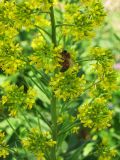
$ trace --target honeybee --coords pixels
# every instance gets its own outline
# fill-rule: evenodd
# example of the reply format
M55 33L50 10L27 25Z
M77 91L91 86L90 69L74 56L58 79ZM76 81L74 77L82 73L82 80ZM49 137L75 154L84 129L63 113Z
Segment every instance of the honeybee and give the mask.
M71 58L70 53L69 53L65 50L64 50L59 54L61 54L62 58L61 56L62 62L58 62L60 63L62 67L60 71L63 72L67 71L69 68L69 67L73 65L73 62Z

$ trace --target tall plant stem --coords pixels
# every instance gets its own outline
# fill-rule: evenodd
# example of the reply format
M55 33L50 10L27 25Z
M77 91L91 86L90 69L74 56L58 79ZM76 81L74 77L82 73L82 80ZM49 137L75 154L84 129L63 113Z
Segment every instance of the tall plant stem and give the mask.
M56 97L55 99L54 94L51 101L51 110L52 124L52 136L53 140L57 142L57 114L56 101ZM57 150L57 146L56 145L52 148L51 152L51 156L52 160L57 160L56 154Z
M57 142L57 112L56 99L53 93L53 96L51 98L51 111L52 127L52 136L53 140ZM56 30L56 25L55 20L54 9L53 5L51 5L50 10L50 14L51 24L52 34L51 36L52 42L54 45L55 48L57 45ZM51 153L51 159L53 160L57 160L57 153L56 155L57 151L57 145L56 145L52 148ZM48 2L52 3L51 0L48 0Z
M53 4L50 8L50 17L51 21L52 33L52 42L54 45L55 48L57 45L56 32L56 27L55 20L54 11Z

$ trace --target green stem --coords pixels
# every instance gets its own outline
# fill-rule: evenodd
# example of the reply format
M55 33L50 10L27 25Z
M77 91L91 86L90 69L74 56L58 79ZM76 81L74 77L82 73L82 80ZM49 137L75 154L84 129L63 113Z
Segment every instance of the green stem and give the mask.
M51 101L51 110L52 124L52 136L53 140L57 142L57 114L56 101L56 97L55 99L54 94ZM52 160L57 160L56 154L57 148L56 144L52 149L51 152L51 156Z
M39 113L41 112L37 109L37 111L43 121L50 127L51 125L49 121L41 114L43 113Z
M8 117L6 120L10 127L18 138L20 141L20 138L16 131L16 129L14 129L14 128L8 119Z
M49 14L50 12L45 11L47 12L45 12L41 11L37 12L41 14L41 13L45 14L43 13Z
M76 25L72 24L58 24L54 27L61 27L65 26L68 27L72 27Z
M6 120L10 127L13 131L17 137L20 142L21 142L21 139L16 130L12 125L7 117ZM9 150L14 152L15 153L17 152L13 149L9 148L8 147ZM23 146L23 149L26 155L26 151Z
M41 132L41 124L39 115L38 111L36 111L36 115L38 122L39 129Z
M31 81L44 93L45 95L45 92L39 84L30 76L28 76Z
M57 45L56 34L56 29L55 20L54 11L53 4L50 8L50 17L51 21L52 33L52 42L56 48Z
M51 37L50 33L41 27L36 25L35 26L36 28L43 31L45 33L50 37Z
M22 114L22 115L28 124L29 127L32 128L32 126L29 120L24 113L25 112L21 112Z
M57 142L57 112L56 103L56 99L54 95L52 96L51 105L51 110L52 126L52 136L53 140ZM51 5L50 10L51 27L52 29L52 35L51 40L52 38L52 42L54 45L55 48L57 46L56 31L56 26L55 21L54 10L53 5ZM52 148L51 153L51 159L53 160L57 160L56 150L57 152L57 147L56 145ZM51 0L48 0L49 3L52 3Z

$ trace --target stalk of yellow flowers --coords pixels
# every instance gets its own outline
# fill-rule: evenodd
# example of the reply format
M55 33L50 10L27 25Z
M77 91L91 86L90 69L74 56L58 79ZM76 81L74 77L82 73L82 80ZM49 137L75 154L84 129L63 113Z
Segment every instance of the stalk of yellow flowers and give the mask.
M79 51L77 43L83 40L91 40L95 35L96 29L104 20L106 13L104 10L101 0L83 0L70 2L66 1L62 2L58 1L59 3L63 3L62 10L57 4L57 0L34 0L14 1L16 0L6 1L2 0L0 3L0 36L3 38L0 38L0 67L4 73L4 74L8 76L10 82L1 85L2 95L0 102L0 106L2 111L3 117L11 117L14 119L24 117L25 121L24 125L27 132L20 134L24 137L21 143L28 155L32 154L35 159L44 160L57 160L65 157L61 148L67 136L73 134L77 134L80 129L80 124L94 130L101 130L110 126L110 122L112 118L112 111L108 108L108 103L111 98L112 91L116 90L116 74L113 69L114 60L110 51L99 47L90 47L85 57L79 56ZM27 32L35 29L35 32L30 43L31 50L27 54L19 39L19 33L23 30ZM9 151L5 148L6 144L0 150L0 156L4 158L9 155ZM11 76L14 80L17 74L24 77L21 82L14 84ZM79 106L75 104L84 95L83 104ZM71 152L68 156L76 157L75 152ZM42 103L45 104L44 110L42 112ZM0 135L3 139L4 135L1 131ZM89 78L93 75L93 79ZM1 144L4 144L1 139Z

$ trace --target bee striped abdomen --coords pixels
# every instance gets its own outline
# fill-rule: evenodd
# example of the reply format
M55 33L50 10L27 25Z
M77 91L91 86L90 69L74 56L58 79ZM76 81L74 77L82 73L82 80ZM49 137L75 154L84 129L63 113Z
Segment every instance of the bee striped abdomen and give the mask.
M68 70L69 66L70 68L70 63L71 59L70 55L65 49L62 53L61 51L61 54L62 58L61 56L62 62L58 62L60 63L62 67L60 71L62 72L66 72L64 71Z

